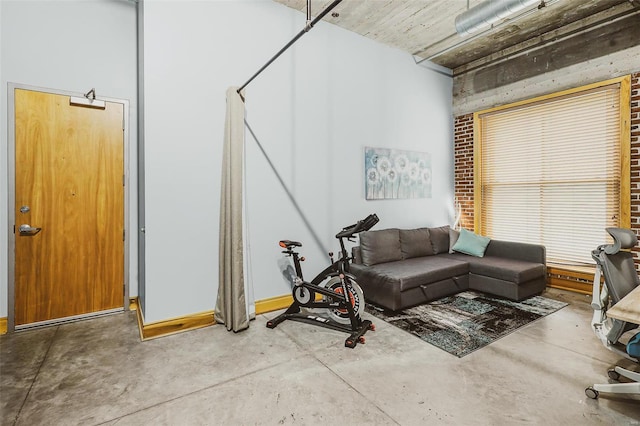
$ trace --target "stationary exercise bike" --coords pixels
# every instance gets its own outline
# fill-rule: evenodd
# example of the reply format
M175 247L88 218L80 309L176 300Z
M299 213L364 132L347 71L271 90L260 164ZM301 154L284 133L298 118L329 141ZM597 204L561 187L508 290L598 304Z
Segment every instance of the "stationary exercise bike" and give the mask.
M341 252L338 260L334 261L332 252L328 253L332 263L309 282L304 280L300 262L305 260L293 248L303 246L300 242L288 240L280 240L279 245L285 249L282 253L292 257L295 271L282 271L293 284L292 293L294 301L286 311L274 319L267 322L267 328L274 328L283 321L288 320L303 322L349 333L351 334L345 341L345 346L353 348L359 343L365 344L364 334L369 330L375 330L374 324L370 321L361 319L365 303L362 290L355 280L354 276L349 273L349 269L352 259L345 247L344 240L353 241L354 234L371 229L379 220L376 214L372 214L364 219L342 229L336 236L340 243ZM326 310L327 317L320 316L302 312L301 307L314 310L319 309Z

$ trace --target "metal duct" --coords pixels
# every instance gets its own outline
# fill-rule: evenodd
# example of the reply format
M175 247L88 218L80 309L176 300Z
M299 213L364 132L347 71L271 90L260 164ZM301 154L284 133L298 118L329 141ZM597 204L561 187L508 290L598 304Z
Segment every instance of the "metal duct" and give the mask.
M540 0L487 0L470 9L457 16L455 20L456 31L461 35L469 34L483 27L487 26L535 3L540 3Z

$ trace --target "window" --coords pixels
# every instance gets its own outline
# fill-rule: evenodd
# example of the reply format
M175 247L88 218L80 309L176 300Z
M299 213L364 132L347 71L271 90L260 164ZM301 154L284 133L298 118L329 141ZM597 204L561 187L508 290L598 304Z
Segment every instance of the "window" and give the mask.
M629 123L630 113L630 77L625 77L489 110L475 113L476 142L475 147L475 208L476 230L493 238L546 245L548 262L569 265L593 264L590 251L607 241L606 227L615 226L630 227L630 173L629 169L630 143Z

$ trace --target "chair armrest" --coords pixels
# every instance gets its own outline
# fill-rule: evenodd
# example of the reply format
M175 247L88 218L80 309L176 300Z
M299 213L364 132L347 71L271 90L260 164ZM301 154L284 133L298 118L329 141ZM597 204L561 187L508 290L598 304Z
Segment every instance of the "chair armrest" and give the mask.
M543 245L524 243L495 240L491 240L485 252L485 256L493 256L517 260L539 263L546 265L546 249Z

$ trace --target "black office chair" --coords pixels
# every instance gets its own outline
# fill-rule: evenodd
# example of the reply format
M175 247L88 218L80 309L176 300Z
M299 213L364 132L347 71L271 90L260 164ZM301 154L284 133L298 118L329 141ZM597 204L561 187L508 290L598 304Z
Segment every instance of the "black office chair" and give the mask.
M606 348L634 362L640 361L627 353L627 347L619 341L623 334L638 327L638 325L607 317L607 309L614 305L640 284L632 253L628 251L619 251L623 249L629 249L635 246L638 241L635 233L628 229L616 228L606 228L607 232L613 237L614 243L600 246L592 252L592 256L596 263L596 272L593 287L592 307L594 312L591 324L594 331ZM585 389L586 396L593 399L597 398L600 392L606 392L624 394L640 394L640 373L616 366L608 371L609 378L616 381L622 376L634 381L630 383L595 384ZM604 284L601 285L601 276L604 276Z

